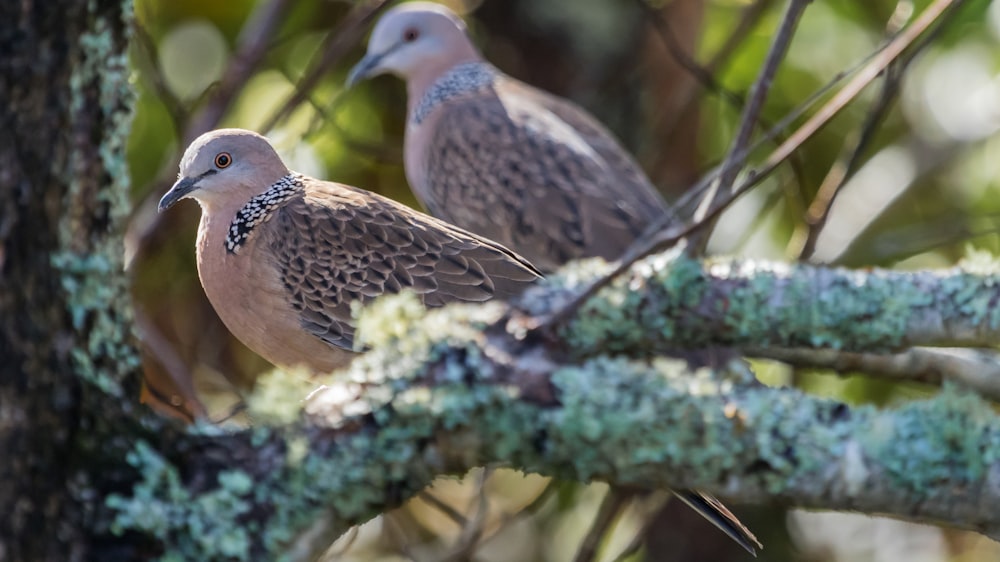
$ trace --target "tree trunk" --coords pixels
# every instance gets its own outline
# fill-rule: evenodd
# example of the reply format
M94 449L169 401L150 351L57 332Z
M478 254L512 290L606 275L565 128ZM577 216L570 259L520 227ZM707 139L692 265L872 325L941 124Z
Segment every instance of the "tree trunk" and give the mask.
M131 321L122 267L121 224L128 207L128 177L123 155L130 116L126 45L131 6L118 0L3 2L0 7L0 119L4 133L0 135L0 451L0 560L94 560L95 540L85 531L94 514L89 474L101 474L94 466L108 451L126 446L105 438L125 416L136 390L137 356L130 340Z

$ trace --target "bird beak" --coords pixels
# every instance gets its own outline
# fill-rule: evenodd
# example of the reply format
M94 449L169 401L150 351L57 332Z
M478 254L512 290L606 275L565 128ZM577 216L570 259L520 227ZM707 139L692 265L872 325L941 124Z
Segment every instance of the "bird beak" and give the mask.
M380 54L366 54L350 71L346 81L346 87L351 88L362 80L375 75L381 71L379 66L386 53Z
M178 201L188 195L197 188L198 181L204 176L198 176L194 178L187 177L179 179L161 199L158 204L158 212L161 212L171 207Z

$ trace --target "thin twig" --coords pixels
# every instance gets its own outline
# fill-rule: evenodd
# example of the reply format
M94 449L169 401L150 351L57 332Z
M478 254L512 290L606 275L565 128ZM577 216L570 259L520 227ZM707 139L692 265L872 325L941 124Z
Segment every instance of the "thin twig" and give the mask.
M357 541L359 534L359 526L355 525L337 541L344 540L344 544L340 546L333 545L318 559L322 562L329 562L339 560L346 556Z
M647 15L667 51L676 63L690 74L703 89L712 92L737 109L742 108L745 100L743 96L727 88L716 80L711 70L707 67L702 65L685 51L684 47L680 44L669 23L663 15L661 11L648 4L645 0L636 0Z
M806 214L806 233L796 254L799 259L808 259L812 257L820 235L828 220L830 211L841 189L860 167L861 157L873 141L877 128L884 120L889 109L898 97L902 76L919 54L938 37L947 26L948 21L956 14L964 0L957 0L938 19L935 28L919 39L905 56L894 61L886 70L882 91L870 110L856 135L854 147L830 169ZM887 26L888 32L893 34L898 33L902 18L898 16L905 2L900 2Z
M610 488L602 500L591 526L581 542L574 558L574 562L589 562L595 559L600 542L619 515L622 508L632 496L628 494L619 493Z
M203 133L216 127L251 77L266 54L275 32L282 21L286 12L292 4L292 0L271 0L262 4L255 10L241 30L237 43L237 48L228 63L219 81L212 90L203 106L187 123L182 144L186 146L190 142Z
M417 497L442 513L461 527L467 526L468 522L467 518L462 513L433 494L426 490L422 490Z
M750 89L747 103L742 114L736 135L721 166L719 176L712 184L694 216L696 222L703 221L710 210L718 204L732 188L740 169L744 153L748 147L760 113L769 93L779 66L786 54L798 23L811 0L790 0L787 8L769 49L760 72ZM696 246L707 239L707 234L692 242Z
M198 113L188 114L186 109L175 116L176 109L170 112L181 149L199 135L216 127L228 111L265 56L274 34L290 5L290 0L271 0L256 9L240 32L237 49L229 59L220 79L211 90L205 92ZM154 182L155 187L147 192L143 198L134 205L129 227L135 229L136 255L141 253L153 232L158 229L162 216L149 210L155 209L156 202L172 183L171 173L164 171L162 177ZM157 72L152 73L154 84L164 79ZM149 219L137 227L135 219L140 216ZM165 170L176 170L176 166L165 167ZM174 161L179 161L179 154Z
M382 515L383 529L394 539L398 546L395 553L396 554L411 562L420 562L410 545L411 541L407 535L405 530L397 519L398 515L395 513L387 513Z
M486 484L493 471L490 467L485 467L479 475L477 483L476 506L476 511L467 525L463 526L460 537L452 548L451 552L441 558L442 562L459 562L472 559L472 554L483 538L488 517L489 509L489 497L485 490ZM469 509L473 508L470 504Z
M373 143L360 139L341 126L337 121L339 109L343 106L347 98L345 91L340 91L325 105L317 101L311 96L307 95L303 101L309 103L316 115L303 137L307 139L318 132L320 125L330 127L340 140L350 151L368 155L383 163L399 164L403 161L402 142L393 142ZM289 73L285 70L283 74L286 78L290 78Z
M135 58L137 66L141 68L137 75L146 79L157 99L161 102L171 118L171 123L175 128L174 134L180 136L179 124L186 122L189 110L167 85L165 78L160 70L159 57L154 41L144 26L137 20L133 25L137 57Z
M546 318L524 321L525 327L532 331L551 329L571 318L581 305L607 284L627 270L637 261L661 249L676 243L690 234L702 228L739 197L754 187L789 157L800 146L819 131L911 44L951 5L964 0L936 0L932 5L928 6L912 24L892 40L867 63L841 90L770 154L758 168L749 170L744 181L722 197L713 207L709 208L702 220L684 224L671 224L674 214L657 222L631 247L612 270ZM746 157L745 151L734 158L738 160ZM714 178L715 171L708 179Z
M859 129L845 141L840 158L831 166L804 215L805 232L791 241L788 253L793 255L795 259L808 259L812 257L820 235L828 220L830 211L842 188L860 167L861 159L874 137L874 131L882 123L898 92L901 75L897 61L887 68L881 92L866 116Z
M661 10L654 9L643 0L637 0L650 17L656 30L667 51L678 65L689 72L698 84L706 90L714 93L738 110L743 110L745 102L744 96L728 89L714 78L713 72L723 61L728 59L737 44L733 41L749 32L772 0L762 0L748 7L736 30L737 34L730 37L717 55L706 66L702 66L689 54L683 48ZM673 119L662 128L668 131L673 131L682 116L687 114L690 103L695 97L696 88L687 82L683 82L682 103L675 104L683 108L673 112ZM791 163L795 175L801 186L805 175L803 164L793 157ZM756 118L758 124L773 131L778 130L759 113ZM770 140L783 140L779 132L766 138Z
M758 24L763 16L774 2L774 0L758 0L742 10L737 26L728 34L725 42L713 56L701 67L706 74L714 79L714 74L728 63L730 59L737 49ZM698 98L699 91L696 83L685 82L681 87L681 91L677 94L671 118L662 128L671 131L675 129L682 116L690 112L694 103ZM740 102L738 107L743 108L743 97L739 96Z
M339 22L337 26L329 33L320 48L317 61L310 64L308 70L296 84L294 92L282 103L278 110L264 122L263 131L269 131L286 118L302 103L308 98L309 94L324 75L330 71L359 41L370 23L381 11L388 7L391 0L375 0L359 4Z

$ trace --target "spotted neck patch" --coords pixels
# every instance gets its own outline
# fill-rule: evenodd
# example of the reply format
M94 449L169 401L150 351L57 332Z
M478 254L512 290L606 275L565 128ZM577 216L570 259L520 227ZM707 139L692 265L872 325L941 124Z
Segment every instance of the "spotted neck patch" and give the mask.
M487 63L479 62L471 62L458 65L453 68L436 81L424 94L414 109L411 121L418 125L429 115L431 111L444 102L467 93L475 92L492 85L499 73L496 69Z
M265 191L249 200L236 214L230 225L225 242L227 253L238 253L252 232L254 228L268 220L273 211L304 189L303 177L296 173L290 173L273 184Z

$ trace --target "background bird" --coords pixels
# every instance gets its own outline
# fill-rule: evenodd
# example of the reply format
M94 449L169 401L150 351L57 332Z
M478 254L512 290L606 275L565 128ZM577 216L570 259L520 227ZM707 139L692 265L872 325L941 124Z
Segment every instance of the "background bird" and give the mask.
M405 3L386 12L371 33L366 56L352 69L347 84L383 73L393 73L407 81L408 111L405 135L404 160L406 175L417 197L431 214L509 246L546 272L573 259L596 256L611 260L619 258L630 243L668 208L634 160L602 125L576 105L511 78L486 62L470 41L463 21L447 8L430 2Z
M433 215L510 246L547 273L574 259L593 256L616 260L651 223L669 210L636 162L598 121L574 104L510 78L485 60L469 39L463 20L446 7L429 2L404 3L386 12L373 29L365 57L349 72L348 86L364 78L390 72L406 80L408 99L404 154L405 174L419 200ZM714 497L695 491L679 491L675 494L753 554L760 544L751 532Z
M252 131L225 129L204 134L191 144L181 160L179 179L158 203L161 211L188 196L200 202L202 213L196 248L199 277L210 302L230 331L247 346L276 365L305 365L316 372L329 372L350 360L354 333L350 310L351 302L409 289L419 295L425 305L433 307L456 301L478 302L517 294L541 275L531 264L505 247L365 190L341 184L317 180L289 170L266 139Z

